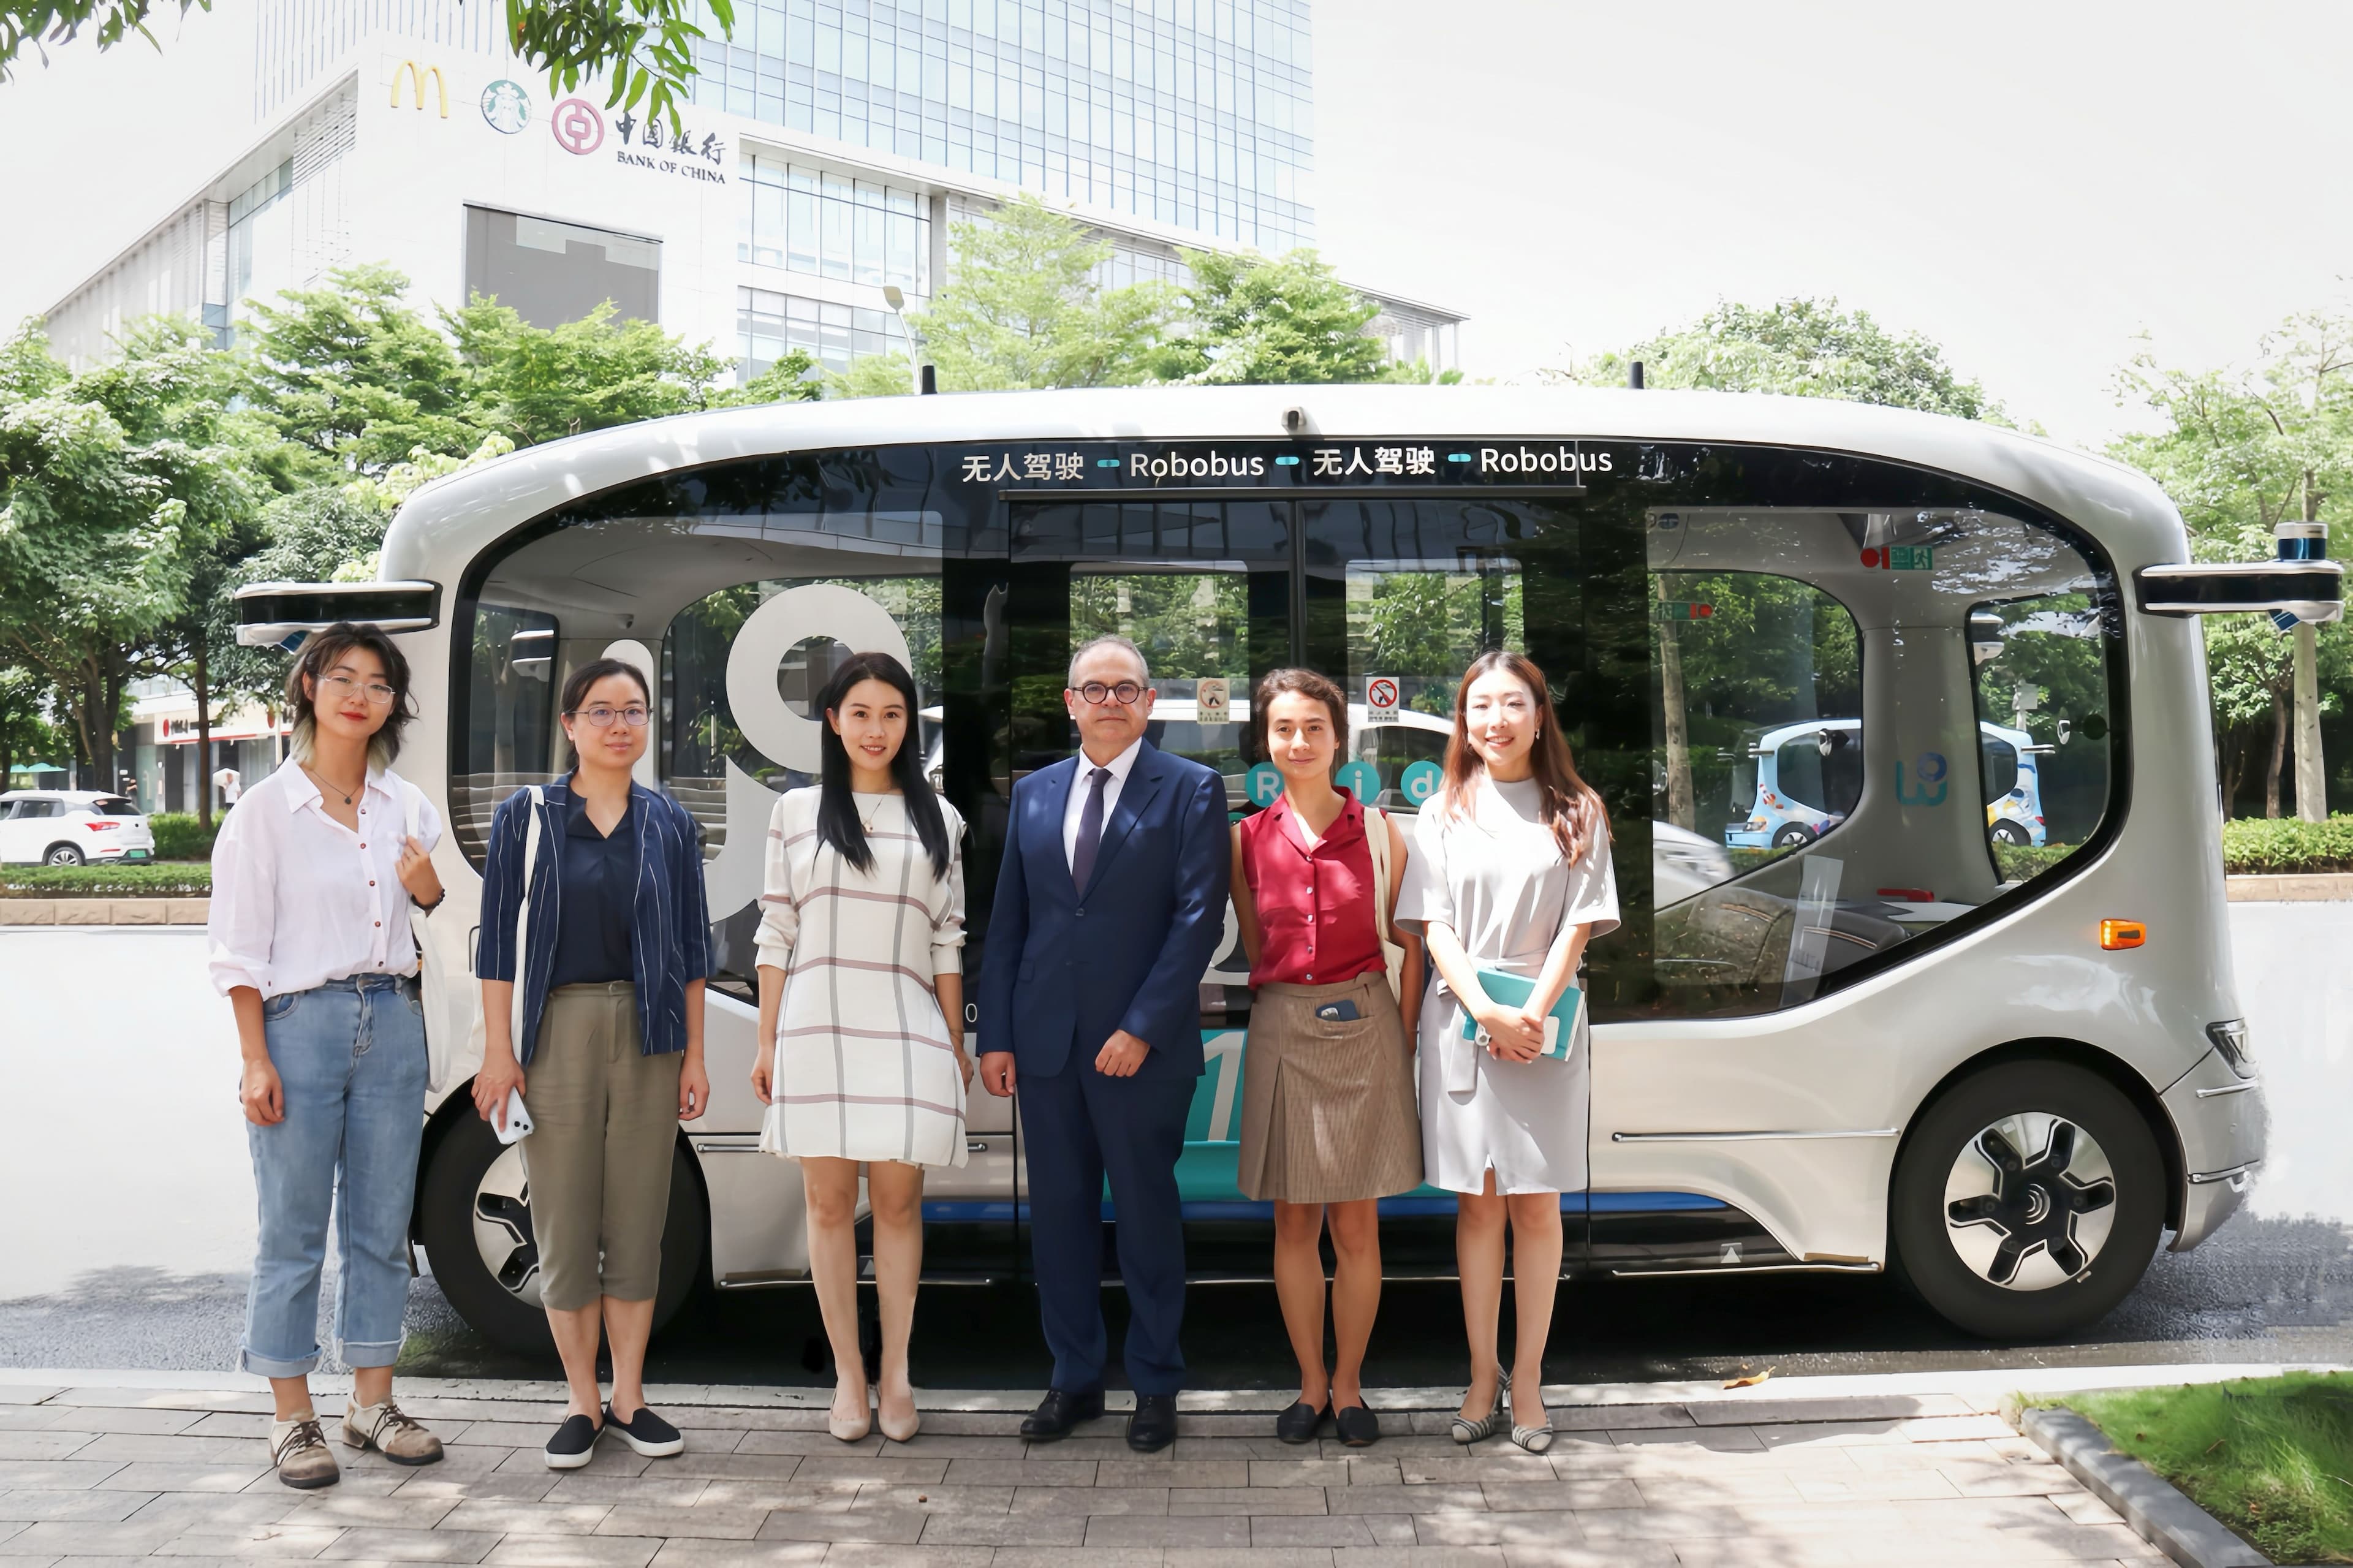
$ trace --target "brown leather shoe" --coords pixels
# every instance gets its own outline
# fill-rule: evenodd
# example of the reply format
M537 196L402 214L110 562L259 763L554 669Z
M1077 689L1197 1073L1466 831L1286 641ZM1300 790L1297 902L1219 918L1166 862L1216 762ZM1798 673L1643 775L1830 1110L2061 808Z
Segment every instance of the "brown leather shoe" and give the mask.
M348 1404L340 1436L347 1446L359 1449L375 1447L391 1463L405 1466L423 1466L443 1458L443 1444L423 1426L402 1413L389 1395L382 1404L365 1406Z
M292 1489L311 1489L336 1485L341 1473L315 1416L307 1413L291 1420L272 1422L269 1444L279 1480Z

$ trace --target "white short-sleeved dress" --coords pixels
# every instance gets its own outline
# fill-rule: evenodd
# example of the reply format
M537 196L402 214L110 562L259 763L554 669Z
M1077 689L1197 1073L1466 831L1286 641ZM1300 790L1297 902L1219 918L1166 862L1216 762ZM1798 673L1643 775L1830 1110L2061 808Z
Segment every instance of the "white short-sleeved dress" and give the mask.
M818 836L819 786L788 792L776 803L769 830L756 963L785 971L772 1105L763 1125L762 1148L786 1157L817 1156L943 1166L966 1163L965 1086L933 984L936 973L960 972L964 939L963 821L951 805L939 802L954 850L947 874L936 875L899 795L855 795L874 862L860 873Z
M1556 942L1588 922L1597 937L1620 923L1607 833L1593 834L1575 864L1568 863L1539 816L1541 785L1535 781L1498 784L1481 776L1470 812L1453 819L1435 799L1422 811L1394 915L1398 925L1420 931L1435 921L1452 928L1472 962L1535 976ZM1499 1060L1461 1036L1462 1009L1434 967L1419 1021L1419 1078L1426 1180L1449 1192L1479 1193L1493 1167L1498 1194L1582 1191L1587 1182L1590 1044L1582 1020L1568 1059Z

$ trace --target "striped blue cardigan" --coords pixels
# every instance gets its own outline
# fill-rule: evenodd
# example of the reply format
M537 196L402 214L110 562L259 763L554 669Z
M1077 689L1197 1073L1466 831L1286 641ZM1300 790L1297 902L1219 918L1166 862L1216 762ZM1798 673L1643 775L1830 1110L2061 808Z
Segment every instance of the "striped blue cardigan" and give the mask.
M670 797L633 783L629 808L638 820L639 854L632 918L632 964L643 1051L648 1056L681 1052L686 1048L685 991L690 983L709 977L712 961L700 828L686 809ZM540 846L524 942L523 1033L515 1044L519 1063L527 1066L533 1055L554 964L562 890L558 862L571 794L566 778L543 786ZM516 980L515 914L523 894L523 860L531 804L529 790L519 790L498 807L489 835L476 972L481 979Z

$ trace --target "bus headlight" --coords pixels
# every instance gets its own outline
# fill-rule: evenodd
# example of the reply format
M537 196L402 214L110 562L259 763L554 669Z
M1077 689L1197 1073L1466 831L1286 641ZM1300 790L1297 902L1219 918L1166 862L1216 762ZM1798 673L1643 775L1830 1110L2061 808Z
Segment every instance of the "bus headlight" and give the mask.
M2251 1079L2256 1075L2248 1045L2248 1031L2244 1019L2232 1019L2210 1024L2205 1030L2210 1040L2240 1079Z

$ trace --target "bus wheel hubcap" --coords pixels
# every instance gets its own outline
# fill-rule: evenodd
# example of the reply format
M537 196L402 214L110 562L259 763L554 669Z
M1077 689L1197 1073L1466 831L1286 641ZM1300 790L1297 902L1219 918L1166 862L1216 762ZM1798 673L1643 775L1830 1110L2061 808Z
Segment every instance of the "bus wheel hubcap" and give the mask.
M520 1147L507 1146L485 1171L477 1189L472 1217L473 1235L483 1267L499 1286L533 1310L542 1310L538 1253L529 1200L528 1183Z
M1945 1216L1949 1241L1963 1263L1982 1279L2005 1289L2039 1291L2081 1276L2104 1246L2114 1225L2116 1191L2113 1167L2095 1139L2075 1123L2046 1112L2021 1112L1994 1122L1968 1141L1952 1163L1945 1192Z

